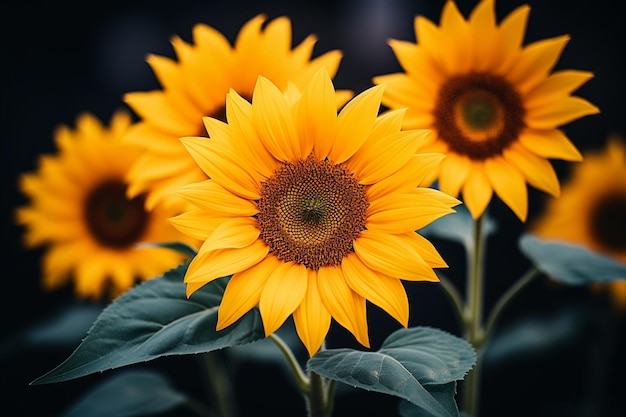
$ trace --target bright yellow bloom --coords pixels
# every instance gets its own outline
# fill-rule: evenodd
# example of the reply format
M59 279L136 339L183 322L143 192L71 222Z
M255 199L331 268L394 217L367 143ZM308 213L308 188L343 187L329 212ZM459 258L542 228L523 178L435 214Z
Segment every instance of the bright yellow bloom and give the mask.
M615 136L610 137L605 148L600 150L591 150L584 154L584 161L575 167L568 182L564 183L561 195L558 199L550 199L544 211L533 226L533 231L540 237L559 239L582 245L596 252L601 253L626 263L626 144L623 139ZM621 309L626 309L626 280L607 284L616 303Z
M73 279L76 296L82 298L113 298L134 285L137 280L151 278L182 262L183 258L179 253L163 248L138 249L133 246L141 242L159 242L182 241L191 244L195 242L178 232L166 219L176 214L157 205L150 213L144 209L144 195L129 200L126 196L127 183L123 180L129 168L141 152L139 148L123 142L122 138L131 126L131 116L126 111L118 111L113 116L109 126L104 126L93 114L85 113L76 118L76 130L61 125L54 134L58 153L54 155L41 155L37 172L23 173L19 179L19 187L31 204L16 208L16 221L27 228L23 239L28 247L41 246L47 248L43 258L43 284L46 289L52 290L67 284Z
M474 218L478 218L488 205L494 193L524 222L527 216L527 184L555 196L560 192L559 180L548 158L580 162L581 154L558 127L581 117L600 112L597 108L585 100L570 94L593 76L590 72L571 70L552 71L570 36L561 36L522 46L529 9L527 5L519 6L500 23L496 23L494 0L481 0L466 21L453 1L449 0L444 6L439 27L422 16L416 17L414 22L417 44L393 39L389 43L405 72L383 75L373 78L376 84L387 83L382 104L392 109L408 107L403 128L426 128L434 131L423 151L445 153L447 157L440 166L436 176L441 190L453 196L460 195Z
M205 130L202 124L202 117L207 116L225 120L225 98L231 87L243 97L250 98L258 75L263 75L284 91L290 81L302 88L315 71L324 66L334 77L342 57L339 51L330 51L312 60L312 53L317 40L312 34L291 50L292 39L291 22L287 17L280 17L266 23L265 15L258 15L243 25L233 46L220 32L204 24L197 24L193 29L194 44L189 44L175 36L172 41L178 60L152 55L147 59L164 89L147 92L132 92L125 95L125 102L142 118L126 139L147 149L130 171L128 178L130 182L129 192L131 196L147 192L146 206L151 209L157 201L178 202L173 193L182 185L205 180L206 176L195 163L179 141L179 137L205 135ZM348 100L353 94L344 90L339 97L339 104Z
M214 279L231 275L218 312L218 330L231 325L254 306L259 305L266 335L274 333L292 313L297 333L311 356L319 349L328 331L332 318L352 333L361 344L369 347L366 313L366 300L380 307L406 327L408 323L408 299L401 281L439 281L432 268L447 266L432 244L415 231L453 210L460 201L435 189L422 187L422 181L443 158L441 154L415 153L430 132L423 130L400 131L404 110L391 112L382 117L378 115L383 87L373 87L354 98L338 114L333 82L323 68L316 74L303 92L290 88L286 94L264 77L259 77L251 103L232 90L226 100L228 124L207 116L204 120L210 138L190 137L181 139L197 163L210 179L183 187L179 194L196 206L171 220L180 230L204 242L185 275L188 295Z

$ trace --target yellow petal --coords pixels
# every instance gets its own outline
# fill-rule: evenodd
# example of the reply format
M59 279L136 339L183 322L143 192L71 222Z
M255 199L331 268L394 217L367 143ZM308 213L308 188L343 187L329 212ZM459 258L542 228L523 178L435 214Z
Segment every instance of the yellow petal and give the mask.
M193 124L197 124L197 117L200 112L197 105L192 101L187 93L186 84L186 80L180 75L180 67L177 62L167 57L150 54L146 60L154 72L161 85L163 90L168 92L168 99L177 110L181 116L189 118L189 122Z
M435 247L429 240L417 233L412 232L403 234L409 244L411 244L429 266L433 268L447 268L448 266Z
M550 162L543 158L538 156L527 150L520 144L516 142L503 151L503 157L517 167L525 177L529 184L558 198L560 191L560 187L558 178Z
M459 193L469 174L471 164L470 160L467 156L458 154L451 152L443 160L439 166L439 188L444 192L452 196L457 196Z
M595 114L599 113L599 109L588 101L579 97L565 97L550 106L545 106L534 109L529 109L525 118L526 125L530 128L535 129L549 129L560 126L587 115Z
M378 182L373 184L366 189L368 200L372 201L385 195L397 192L406 192L412 189L416 186L422 186L422 182L435 175L437 167L445 156L444 154L426 153L419 153L412 156L402 168L386 178Z
M317 272L312 270L307 270L308 280L306 293L300 304L293 313L294 324L297 333L311 357L319 350L327 335L331 324L331 315L322 302L320 291L318 290L317 277Z
M522 45L527 25L528 18L530 11L530 7L524 4L518 7L503 19L499 26L500 41L499 50L501 55L499 61L493 63L494 67L493 73L502 75L506 74L518 60L522 50Z
M432 110L433 106L432 99L435 95L434 93L430 94L425 93L415 81L404 73L395 73L374 77L372 81L378 85L385 85L385 92L382 100L382 104L391 109L399 109L406 108L405 112L427 114ZM408 128L431 126L430 124L414 125L408 124L407 117L404 117L404 125ZM420 101L415 98L421 96L425 96Z
M185 137L180 140L194 159L208 176L230 191L244 198L255 200L260 198L260 178L256 172L251 172L252 168L247 165L245 160L240 157L228 143L205 138L189 137Z
M407 294L400 280L380 273L371 269L364 264L356 255L351 254L343 259L342 264L343 273L347 283L353 291L365 299L376 305L385 311L398 321L402 326L407 327L409 319L409 306Z
M471 36L471 25L464 18L453 1L447 1L441 13L439 34L440 38L440 44L442 53L439 57L443 70L442 72L446 74L467 72L474 63L472 43L477 43ZM472 25L481 27L484 22L477 22ZM490 7L485 7L489 13ZM477 20L472 15L472 20Z
M343 270L335 266L329 267L323 267L318 270L318 283L320 296L326 308L333 318L342 326L348 330L354 335L358 342L369 348L369 341L366 308L366 299L351 289L346 281L345 274Z
M381 100L384 90L383 86L374 86L366 90L354 98L344 106L338 116L338 131L332 148L329 154L329 158L333 163L337 164L345 161L353 155L363 144L366 140L375 122L380 109Z
M147 182L159 180L165 177L172 177L182 172L192 170L196 170L200 171L198 167L190 157L184 158L172 158L171 155L153 152L137 159L128 175L131 180L147 181ZM199 176L203 179L207 177L204 173L200 172Z
M402 131L382 137L378 140L374 140L370 146L364 146L349 160L345 164L356 176L361 184L373 184L382 180L402 168L415 153L419 147L421 141L424 136L431 133L426 130L412 130L408 131Z
M308 283L308 276L306 267L301 264L291 262L281 264L276 267L267 281L260 297L259 306L264 326L266 337L280 328L285 321L300 305L307 291Z
M209 251L228 248L242 248L248 246L258 239L260 232L255 218L249 217L235 217L222 221L212 232L203 246L203 249Z
M478 3L471 13L469 21L471 26L471 31L468 33L471 38L473 49L473 68L480 73L493 68L494 62L501 60L500 54L495 52L501 50L497 48L499 39L495 18L495 5L493 0L483 0ZM462 36L455 34L455 42L458 39L464 40ZM460 59L456 62L462 62Z
M209 217L204 210L196 209L190 209L178 215L168 219L169 221L176 229L185 234L199 240L204 241L217 226L221 222L223 218L219 217Z
M507 75L507 79L524 95L546 79L549 73L553 68L570 38L567 34L555 38L540 40L524 47L519 60L515 64Z
M525 109L533 109L552 105L567 96L593 77L593 73L587 71L567 70L563 70L551 74L547 79L532 90L524 97Z
M138 122L129 127L123 138L124 141L130 144L141 146L145 145L146 136L150 138L150 146L153 151L166 154L172 152L180 153L185 152L178 139L180 135L172 136L172 135L157 129L148 123L144 122Z
M204 250L204 245L211 244L206 242L203 245L199 250L197 255L191 261L184 279L185 283L198 282L208 283L218 278L231 275L249 268L258 263L267 256L269 249L261 240L257 240L249 246L242 248L230 248L211 251Z
M242 198L230 192L213 180L205 180L207 181L189 184L181 187L178 194L198 207L204 210L214 216L233 217L247 217L252 216L258 213L258 206L251 200Z
M496 193L502 200L518 217L523 222L526 220L528 205L527 189L524 177L519 169L509 163L503 157L488 158L485 162L485 172Z
M54 245L50 247L43 256L42 263L43 274L42 281L44 288L51 290L58 288L65 285L70 281L72 268L74 268L77 250L80 250L80 245L70 243Z
M199 111L194 115L187 115L187 117L183 117L176 107L170 102L162 91L150 91L148 92L133 92L124 94L124 100L143 120L147 120L151 123L174 136L180 136L188 134L196 134L198 129L198 124L201 120L202 115Z
M253 121L252 108L249 102L232 89L226 100L227 105L226 112L228 121L229 133L232 138L229 141L233 148L235 153L239 155L246 160L246 164L256 171L264 178L270 177L276 169L278 162L267 149L266 147L261 145L261 139L258 138L256 127ZM220 127L224 125L219 124Z
M319 160L324 160L328 155L336 138L337 130L337 115L335 90L328 73L324 70L319 70L314 75L297 105L297 122L298 136L302 142L301 147L301 158L305 159L312 150Z
M257 264L247 269L233 275L228 282L218 311L218 319L216 328L218 331L231 325L259 303L261 293L269 277L281 262L275 257L270 255Z
M406 240L400 236L383 233L371 230L363 230L353 243L355 252L361 261L370 268L374 270L389 276L407 280L420 280L439 281L436 275L432 270L415 250L407 244Z
M462 190L463 200L474 219L476 219L481 216L489 203L492 196L493 190L484 171L482 163L478 162L473 162L468 176Z
M455 211L439 200L415 193L411 194L397 194L397 193L372 201L367 211L367 221L366 226L368 229L395 234L418 230L444 215Z
M420 47L424 49L427 55L433 57L433 61L438 62L444 62L445 58L443 56L447 52L444 47L443 52L440 47L442 42L440 42L440 31L436 25L425 17L421 15L417 15L414 20L414 31ZM444 7L456 8L456 5L448 1Z
M255 87L253 97L253 115L254 124L263 143L276 159L283 161L294 161L299 157L301 153L298 146L299 141L297 135L297 131L286 100L281 91L270 81L262 76L259 77Z
M520 133L518 140L526 149L539 156L546 158L555 158L570 161L582 161L583 157L576 147L574 146L564 132L558 129L548 129L544 130L526 129Z
M403 120L407 110L406 108L401 108L403 109L388 110L384 112L377 117L374 125L369 136L378 138L398 132L402 129Z

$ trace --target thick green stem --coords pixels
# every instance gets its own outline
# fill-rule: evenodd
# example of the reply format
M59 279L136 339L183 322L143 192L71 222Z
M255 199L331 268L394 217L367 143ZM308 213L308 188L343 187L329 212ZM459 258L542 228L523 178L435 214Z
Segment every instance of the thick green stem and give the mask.
M310 390L307 396L308 414L309 417L329 417L331 410L331 404L329 392L327 390L326 379L313 372L309 372L310 384Z
M465 338L475 349L478 358L476 364L466 377L463 384L462 410L468 415L476 417L479 407L478 403L480 392L479 393L481 365L481 355L484 342L484 331L482 325L484 280L484 262L485 242L486 238L483 231L485 213L474 222L473 245L467 249L468 269L466 290L467 294L466 307L464 312Z

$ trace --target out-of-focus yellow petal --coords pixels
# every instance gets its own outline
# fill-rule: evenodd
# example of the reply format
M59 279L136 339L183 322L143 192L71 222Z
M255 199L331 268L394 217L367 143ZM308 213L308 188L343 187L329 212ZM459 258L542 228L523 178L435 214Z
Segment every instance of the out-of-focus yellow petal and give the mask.
M462 193L464 202L474 219L476 219L481 216L489 203L493 193L492 187L486 175L482 164L478 163L472 163L469 175L463 187Z
M507 149L503 153L504 159L516 166L525 177L529 184L558 198L560 191L560 187L557 175L549 161L534 154L518 143L514 143Z
M485 170L488 178L498 196L508 205L523 223L526 219L528 207L527 196L527 190L524 178L518 168L510 164L503 157L489 158L485 163Z
M571 161L582 161L582 156L578 150L564 133L563 131L556 129L539 130L531 129L526 129L520 134L519 143L536 155L546 158L556 158Z

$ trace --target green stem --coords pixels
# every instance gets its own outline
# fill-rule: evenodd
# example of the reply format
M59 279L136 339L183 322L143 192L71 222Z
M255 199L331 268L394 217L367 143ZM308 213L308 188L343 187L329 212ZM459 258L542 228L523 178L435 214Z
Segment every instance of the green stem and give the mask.
M485 339L484 330L482 326L484 279L484 256L486 238L483 232L485 213L474 222L473 246L467 248L468 269L466 290L467 294L466 308L464 312L465 338L475 349L478 358L476 364L466 377L463 384L462 410L470 416L477 417L479 393L479 381L481 369L481 354Z
M332 410L334 387L334 381L328 380L310 370L308 377L304 372L289 347L277 334L273 333L269 337L278 347L284 355L294 375L297 385L305 398L309 417L329 417Z
M464 307L463 300L460 294L456 288L443 273L437 270L437 274L440 280L440 284L443 289L445 293L448 297L454 308L454 312L458 320L461 325L464 321Z
M227 371L222 362L216 359L217 352L210 352L201 356L202 360L207 371L206 373L208 377L210 385L212 389L214 399L220 416L227 417L235 417L237 413L234 405L233 394L230 388L232 385Z
M278 347L283 354L287 360L288 364L294 375L297 385L303 393L303 394L308 395L310 388L311 384L309 378L305 374L299 364L288 345L275 333L273 333L268 336Z
M308 413L308 417L329 417L331 409L331 399L328 393L327 388L326 379L311 371L309 371L309 376L311 383L310 385L311 389L307 397Z
M494 327L502 312L505 306L524 288L535 278L541 275L541 272L533 265L519 280L502 295L492 310L487 321L485 328L485 339L488 339L493 331Z

